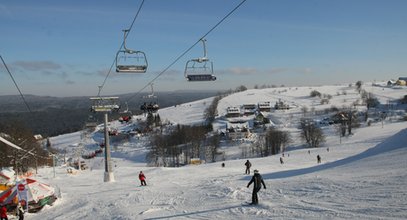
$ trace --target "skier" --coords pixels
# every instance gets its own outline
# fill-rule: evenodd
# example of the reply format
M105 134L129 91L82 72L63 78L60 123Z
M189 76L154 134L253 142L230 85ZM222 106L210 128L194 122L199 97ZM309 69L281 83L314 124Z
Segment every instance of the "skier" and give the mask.
M16 214L19 218L19 220L24 220L24 213L25 213L23 208L21 204L19 202L17 206L17 210Z
M280 163L283 164L284 164L284 162L282 157L280 157Z
M146 181L145 180L146 178L143 172L141 170L139 174L139 179L141 183L142 186L146 186Z
M223 163L221 165L223 169L225 167L225 163Z
M258 204L258 198L257 194L261 188L261 183L263 186L265 190L266 188L266 187L262 177L257 169L255 169L254 172L254 174L252 178L249 183L248 182L247 189L253 182L254 184L252 195L252 205Z
M317 155L317 163L321 163L321 159L320 155Z
M248 159L245 164L246 168L245 174L250 174L250 169L252 164L251 163Z
M0 219L3 220L8 220L7 214L7 210L6 206L2 204L0 210Z

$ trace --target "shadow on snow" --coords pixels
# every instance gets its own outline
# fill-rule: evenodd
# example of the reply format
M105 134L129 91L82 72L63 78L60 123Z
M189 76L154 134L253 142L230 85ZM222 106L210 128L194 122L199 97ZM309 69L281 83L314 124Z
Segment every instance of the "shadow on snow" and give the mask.
M401 148L406 147L407 139L407 129L404 129L399 132L391 137L387 139L383 142L359 154L346 158L333 162L323 164L316 166L306 168L291 170L283 171L272 173L267 173L262 175L264 179L280 179L285 178L307 174L332 168L345 165L362 159L384 153ZM250 177L244 177L245 180L252 178Z

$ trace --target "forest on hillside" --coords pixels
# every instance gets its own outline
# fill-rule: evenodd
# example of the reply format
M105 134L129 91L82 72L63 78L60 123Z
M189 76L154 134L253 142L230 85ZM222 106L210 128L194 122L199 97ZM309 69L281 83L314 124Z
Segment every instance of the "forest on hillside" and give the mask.
M25 98L31 111L31 113L25 105L20 96L14 95L0 96L0 125L15 124L23 124L35 134L40 134L44 137L55 136L61 134L73 132L83 129L86 122L90 115L94 116L98 122L102 123L102 114L91 115L90 108L91 105L89 97L60 97L40 96L26 95ZM150 100L142 99L146 94L130 94L118 95L121 101L129 100L128 105L129 110L134 114L141 113L140 106L143 102L147 102L151 101L159 103L160 107L163 108L210 97L216 95L217 91L176 91L174 92L162 92L156 93L157 98ZM113 113L108 117L113 120L120 117L118 113Z

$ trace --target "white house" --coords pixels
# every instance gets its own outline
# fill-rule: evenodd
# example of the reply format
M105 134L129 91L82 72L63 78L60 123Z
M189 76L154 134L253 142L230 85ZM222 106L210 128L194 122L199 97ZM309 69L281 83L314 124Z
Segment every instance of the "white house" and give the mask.
M240 115L240 108L236 107L228 107L226 113L227 111L226 116L227 117L239 117Z
M259 102L258 105L258 109L259 111L270 112L272 107L270 102L268 101L264 101L266 102Z

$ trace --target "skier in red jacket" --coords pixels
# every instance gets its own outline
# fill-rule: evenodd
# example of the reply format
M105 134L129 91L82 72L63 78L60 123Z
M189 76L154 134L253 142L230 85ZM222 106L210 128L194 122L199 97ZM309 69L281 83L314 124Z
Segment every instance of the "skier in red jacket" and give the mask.
M141 170L139 174L139 179L141 183L142 186L146 186L146 181L145 180L146 178L143 172Z
M7 209L5 205L2 205L0 209L0 219L2 220L6 220L8 219L7 214Z

